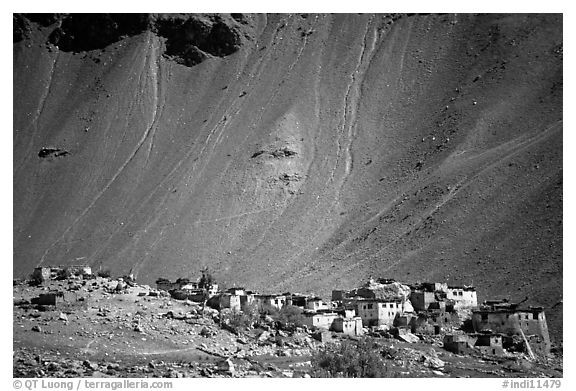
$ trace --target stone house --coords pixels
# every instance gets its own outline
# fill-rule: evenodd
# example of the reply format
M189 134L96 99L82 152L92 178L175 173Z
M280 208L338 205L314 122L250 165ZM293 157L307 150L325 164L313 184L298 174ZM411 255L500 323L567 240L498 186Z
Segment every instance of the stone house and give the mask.
M327 310L331 309L332 308L331 304L325 303L321 298L317 297L307 298L304 308L312 311Z
M224 293L219 296L219 308L221 309L228 308L235 312L240 312L242 308L241 301L241 296L236 294L228 293Z
M286 305L289 305L298 307L304 309L308 300L310 296L309 295L299 294L284 293L283 295L286 297Z
M413 307L417 311L424 311L428 310L429 306L437 301L435 292L431 291L412 291L410 295L410 301Z
M469 354L473 351L476 338L472 337L472 339L469 335L461 334L446 334L443 339L443 345L444 349L453 353L458 354Z
M407 314L402 314L397 316L394 320L393 326L396 327L404 327L411 328L411 326L414 322L414 320L417 316L413 314L409 313L405 313Z
M440 306L445 306L445 302L447 295L448 287L446 283L422 283L417 285L411 286L410 301L413 307L417 311L425 311L431 308L430 307L439 309Z
M265 295L259 294L254 296L254 301L258 306L259 308L272 307L276 308L279 310L286 305L286 296L282 295Z
M238 311L245 310L246 306L251 304L254 302L255 292L247 291L243 288L229 288L226 292L219 295L218 308L221 309L228 308L234 311ZM212 300L211 305L214 305Z
M498 334L490 334L481 333L474 335L477 337L474 347L484 354L495 355L503 355L504 353L502 335Z
M431 335L438 335L444 330L460 326L461 322L457 313L443 311L441 310L429 310L418 313L418 315L413 317L409 320L409 325L413 333ZM398 321L402 321L401 317Z
M362 318L358 317L345 318L340 316L334 319L332 324L332 328L334 331L348 335L358 336L363 334L362 322Z
M476 288L469 286L448 286L448 289L446 293L446 299L453 302L454 309L475 308L478 306Z
M403 307L401 301L384 301L377 299L364 299L355 301L356 308L356 312L363 322L363 327L380 326L385 325L392 326L397 315L403 315Z
M60 291L56 291L54 292L50 292L41 294L37 297L33 298L31 301L32 304L45 305L52 305L56 306L60 303L64 302L64 293Z
M317 328L323 330L331 330L333 327L333 323L335 319L339 318L339 315L333 312L323 312L319 313L309 312L303 312L303 318L302 323L310 328Z
M411 286L410 300L413 306L416 311L425 311L431 309L449 310L449 311L467 308L473 308L477 307L477 298L476 289L471 286L448 286L446 283L429 282Z
M256 292L249 291L245 291L243 295L240 295L240 305L242 310L243 310L247 307L246 306L253 304L255 299Z
M493 333L499 333L507 335L520 335L523 333L527 338L530 336L537 336L542 342L540 350L545 354L549 354L550 350L550 339L545 315L542 307L531 307L527 309L519 309L514 305L500 305L484 306L472 312L472 323L473 327L476 332L489 331Z
M246 294L246 292L245 288L241 287L234 287L227 289L226 292L227 293L234 295L241 296Z

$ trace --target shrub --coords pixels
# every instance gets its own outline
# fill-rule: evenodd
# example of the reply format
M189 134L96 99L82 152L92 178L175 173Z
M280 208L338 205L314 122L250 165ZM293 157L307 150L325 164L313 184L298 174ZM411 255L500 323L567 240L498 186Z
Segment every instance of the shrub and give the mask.
M304 325L304 318L302 314L302 309L298 307L289 305L283 307L278 313L274 319L281 323L284 327L289 325L300 326Z
M242 311L234 311L227 309L221 311L220 314L224 323L232 328L237 331L243 329L251 327L254 323L258 321L259 315L258 310L256 305L252 304L246 305L242 308Z
M278 316L279 310L275 307L271 305L266 303L267 304L262 304L258 309L258 311L261 316L265 316L267 315L273 318L274 319Z
M365 338L357 341L345 340L337 348L333 345L324 347L323 349L313 355L312 359L313 375L316 377L352 377L356 378L365 377L388 377L389 375L387 368L379 347L373 340Z
M230 313L225 316L225 322L230 326L236 330L245 329L253 325L254 319L250 315L240 311L230 311Z
M242 312L247 316L254 321L256 321L259 319L260 315L257 304L253 303L249 303L251 304L246 304L242 306Z

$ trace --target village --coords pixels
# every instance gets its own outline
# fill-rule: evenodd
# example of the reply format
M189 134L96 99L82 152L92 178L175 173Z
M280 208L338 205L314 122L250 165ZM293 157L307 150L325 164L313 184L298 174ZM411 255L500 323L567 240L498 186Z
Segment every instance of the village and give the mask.
M218 310L225 309L240 312L248 306L254 305L261 310L270 307L280 310L287 305L302 308L303 322L309 329L358 336L368 333L389 332L399 339L409 342L420 340L415 335L444 335L443 343L446 350L462 354L475 349L486 354L503 355L505 350L528 353L532 357L550 354L550 340L544 310L540 307L521 307L519 303L510 303L506 300L489 300L478 306L476 290L471 286L449 286L445 283L425 283L409 286L391 279L370 279L364 286L350 291L333 290L331 301L324 301L318 297L308 295L287 293L279 294L259 294L241 287L236 287L220 292L216 283L207 287L208 296L207 305ZM179 280L173 283L164 278L156 281L158 289L168 291L175 297L202 302L204 291L201 280L195 283L185 280ZM463 326L468 323L468 330Z
M115 279L100 272L94 274L88 265L67 267L40 267L35 269L27 283L41 289L41 293L29 299L15 297L15 306L27 311L60 312L58 318L68 325L71 312L62 310L76 304L90 302L90 294L101 288L106 298L116 297L120 300L131 293L136 297L135 302L157 298L169 300L159 307L170 310L156 315L161 319L182 320L189 324L202 326L196 331L199 336L209 338L220 331L240 337L235 342L245 342L246 337L253 337L255 345L247 355L271 354L272 350L266 348L269 344L285 349L274 353L278 356L309 356L322 347L346 339L371 338L377 340L397 341L407 346L433 346L455 356L464 356L499 361L510 359L531 362L544 362L553 357L544 309L540 307L529 307L503 299L478 302L476 289L472 286L453 286L440 282L429 282L406 284L392 279L370 278L362 286L349 290L333 290L329 301L313 295L286 292L279 294L262 294L240 286L221 289L206 269L196 281L186 278L180 278L173 282L164 278L157 279L155 288L137 284L132 274ZM219 359L212 371L204 369L202 375L218 374L239 376L240 367L232 358L244 358L244 354L230 354L228 347L218 352L201 343L198 349ZM444 376L445 362L433 351L421 360L425 367L435 375ZM291 343L277 342L288 336L303 336L306 340L305 349L286 349ZM145 333L144 321L137 320L133 322L132 331ZM94 306L100 317L107 311L100 306ZM185 310L175 311L177 304ZM56 289L53 284L57 281L61 284ZM34 326L34 331L40 331L40 326Z

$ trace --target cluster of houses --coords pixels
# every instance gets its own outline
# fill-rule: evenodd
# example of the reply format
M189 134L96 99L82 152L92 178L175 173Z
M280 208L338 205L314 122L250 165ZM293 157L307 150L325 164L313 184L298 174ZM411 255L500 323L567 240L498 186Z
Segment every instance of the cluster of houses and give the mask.
M460 354L475 352L500 355L506 350L519 350L547 355L550 351L550 340L543 309L535 307L524 308L506 301L488 301L479 306L476 289L471 286L450 286L445 283L421 283L413 285L406 285L391 279L371 279L361 287L350 290L333 290L331 300L325 302L321 298L311 295L286 293L280 294L262 294L239 287L219 291L216 285L209 286L208 293L197 284L181 278L174 283L161 278L157 283L157 288L169 291L173 296L198 301L203 300L211 307L241 312L249 304L261 309L272 307L280 310L286 306L295 306L302 310L303 322L308 328L353 335L359 335L372 331L392 332L399 339L413 342L416 335L443 335L445 349ZM463 331L465 320L471 325L471 330Z
M246 310L249 305L261 312L272 309L280 310L287 306L298 307L301 311L303 325L311 329L341 333L356 336L366 333L391 333L399 339L412 342L420 336L432 335L443 336L444 348L458 354L477 352L499 355L506 351L524 351L532 355L536 354L549 355L551 344L543 307L524 307L519 303L511 303L506 300L491 300L478 305L476 289L471 286L453 286L437 282L406 285L391 279L369 279L363 286L350 290L333 290L330 302L313 295L288 293L278 294L261 294L238 286L222 291L207 272L203 272L202 277L196 282L182 277L174 282L161 278L156 281L157 289L166 291L176 299L198 301L218 310L227 309L237 312ZM31 276L36 282L60 278L64 274L84 278L93 276L90 266L79 265L62 267L37 267ZM34 299L34 304L54 305L62 301L74 301L60 292L48 292ZM134 279L131 275L118 280L130 282Z

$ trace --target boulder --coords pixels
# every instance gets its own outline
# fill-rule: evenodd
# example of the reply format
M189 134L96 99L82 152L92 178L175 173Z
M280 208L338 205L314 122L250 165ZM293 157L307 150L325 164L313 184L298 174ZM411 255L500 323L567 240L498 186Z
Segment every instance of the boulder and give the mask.
M236 339L236 343L237 342L241 344L248 344L248 342L245 338L241 337L239 337Z
M95 371L98 369L98 365L95 363L93 363L88 360L84 360L82 364L84 367L90 370Z
M397 337L399 339L406 342L411 343L416 343L420 341L420 339L415 335L411 333L404 333L402 334L398 334Z
M424 356L424 364L425 366L434 370L438 370L443 368L445 364L444 361L443 361L438 358L428 356Z
M205 326L201 329L201 330L199 334L204 337L210 337L214 335L215 333L214 331Z
M264 331L258 336L257 341L262 342L267 340L270 336L270 332L266 331Z
M235 372L235 368L233 363L231 359L227 359L218 362L217 367L218 371L227 373L231 376L234 376Z

